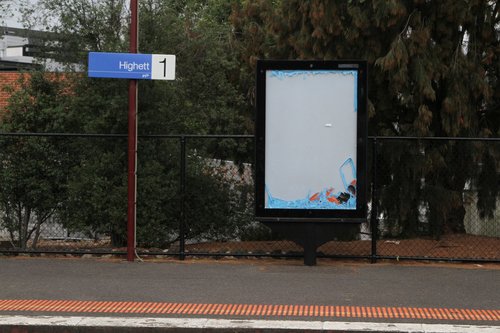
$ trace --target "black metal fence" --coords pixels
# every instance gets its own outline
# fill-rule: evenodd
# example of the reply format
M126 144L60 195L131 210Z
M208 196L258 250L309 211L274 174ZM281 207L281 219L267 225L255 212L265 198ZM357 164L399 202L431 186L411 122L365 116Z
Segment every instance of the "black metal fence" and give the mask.
M370 181L369 216L356 233L325 244L318 249L318 257L338 258L456 260L500 262L500 204L499 200L500 139L370 137L368 175ZM29 133L0 133L0 253L125 254L127 207L127 135L50 134ZM254 136L147 135L138 138L137 222L136 234L138 256L236 256L299 257L303 255L302 248L274 233L254 219L253 182Z

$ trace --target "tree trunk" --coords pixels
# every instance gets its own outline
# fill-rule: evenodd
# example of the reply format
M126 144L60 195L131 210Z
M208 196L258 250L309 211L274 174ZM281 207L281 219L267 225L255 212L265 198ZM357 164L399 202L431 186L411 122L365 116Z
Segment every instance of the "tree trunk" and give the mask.
M37 222L35 228L35 235L33 239L32 246L33 249L35 249L37 248L37 244L40 236L41 230L41 226L44 221L40 218L37 218Z

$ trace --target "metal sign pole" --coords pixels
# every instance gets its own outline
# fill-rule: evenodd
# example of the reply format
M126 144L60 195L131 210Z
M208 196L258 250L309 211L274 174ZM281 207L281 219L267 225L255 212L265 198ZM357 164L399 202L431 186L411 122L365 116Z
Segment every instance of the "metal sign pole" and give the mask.
M128 122L128 203L127 226L127 261L134 261L136 242L135 236L136 218L136 176L137 144L137 82L136 78L129 81L129 90L128 95L129 99ZM130 53L138 53L138 0L131 0L130 4L131 14L130 37Z
M176 56L164 54L138 54L138 47L139 40L138 33L138 0L130 0L131 17L130 30L130 53L88 52L88 76L94 78L114 78L129 79L128 104L128 192L127 225L127 261L133 261L136 254L136 225L137 193L137 128L138 80L175 80L175 66Z

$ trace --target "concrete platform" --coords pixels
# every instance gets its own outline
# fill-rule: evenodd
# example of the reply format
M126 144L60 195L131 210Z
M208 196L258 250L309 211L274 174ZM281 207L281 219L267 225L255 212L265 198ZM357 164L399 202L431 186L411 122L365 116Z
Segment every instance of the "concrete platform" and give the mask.
M500 265L454 264L409 264L387 263L371 264L320 260L317 266L307 267L298 260L199 260L181 261L169 260L130 263L120 260L0 257L0 332L107 332L122 331L195 332L297 332L301 331L344 332L500 332Z

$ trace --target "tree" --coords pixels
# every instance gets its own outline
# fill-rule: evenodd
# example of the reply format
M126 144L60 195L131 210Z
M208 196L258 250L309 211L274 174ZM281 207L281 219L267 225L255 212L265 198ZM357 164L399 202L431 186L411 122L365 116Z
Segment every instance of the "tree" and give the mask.
M140 82L139 112L140 132L147 134L169 133L174 134L241 134L251 130L243 109L244 100L237 88L237 80L234 76L240 69L230 42L230 26L228 19L231 10L230 1L172 1L149 0L140 3L140 48L142 52L176 54L176 80L172 82ZM231 224L229 211L235 208L229 200L222 200L231 195L230 190L221 180L207 174L206 167L211 160L224 158L248 160L250 146L246 144L239 145L233 140L197 140L188 145L187 206L197 209L188 209L186 238L213 237L224 238L234 234L234 228L223 229ZM180 203L179 174L180 166L177 162L179 142L151 140L141 145L141 156L155 156L155 160L144 158L139 159L139 174L138 239L148 240L165 234L172 235L155 244L171 243L177 240L178 219ZM212 209L213 205L219 205L220 211ZM159 232L154 233L148 232L152 227ZM155 211L154 204L164 209ZM208 230L219 230L217 234Z
M119 52L127 49L128 16L129 14L125 5L126 0L105 0L101 1L83 0L40 0L35 4L29 4L22 7L23 19L26 27L41 26L46 31L53 33L57 38L43 45L40 56L44 58L51 58L65 64L84 64L89 51L112 51Z
M191 1L150 0L141 2L140 13L140 50L144 53L164 53L175 54L177 58L176 71L176 82L141 82L141 97L142 123L141 129L146 133L221 134L239 134L251 132L251 127L241 110L245 102L236 87L237 81L232 74L239 71L239 65L234 56L235 52L230 43L230 26L228 19L231 10L230 1Z
M367 59L369 66L369 132L375 135L406 136L489 136L498 134L499 97L498 86L500 56L499 39L500 14L498 2L485 0L463 2L449 1L335 1L317 0L311 1L294 0L270 2L266 1L248 2L236 8L232 17L242 56L253 71L256 58L321 59L337 59L354 58ZM389 171L382 180L382 209L402 226L401 234L408 236L416 235L420 205L428 206L428 212L436 237L443 232L464 232L462 195L466 182L476 176L472 171L482 158L485 149L489 158L498 159L498 151L494 152L491 148L457 144L452 141L417 148L407 145L382 147L383 164ZM481 204L482 212L491 212L495 206ZM498 185L482 183L482 187L490 188Z
M249 123L240 109L244 101L236 87L237 81L234 74L239 72L238 63L233 56L229 35L231 27L227 19L231 10L230 2L224 0L213 2L156 0L140 1L140 51L144 53L169 53L177 55L177 80L173 82L139 82L139 134L176 134L241 133L249 130ZM71 145L74 161L67 180L67 199L61 203L61 220L70 231L82 231L93 238L110 233L114 245L122 245L125 238L126 214L126 145L123 140L111 138L73 139ZM112 0L98 2L86 0L41 0L37 8L24 11L36 21L50 16L57 19L43 22L57 37L57 42L45 45L43 57L53 56L58 60L69 64L76 63L85 66L87 51L126 51L128 26L124 1ZM139 139L137 228L139 245L166 247L178 238L179 214L179 142L166 139ZM72 78L70 110L65 121L66 128L78 133L127 133L126 81L106 79L90 79L77 73ZM199 157L188 161L189 170L201 172L209 161L215 158L237 157L241 160L248 160L249 145L240 145L226 140L190 148L187 156L192 156L195 150ZM228 197L230 189L214 177L201 174L188 177L191 188L210 188L203 197L204 203ZM232 217L218 214L208 208L203 216L213 230L219 230ZM197 237L203 232L200 227L194 225L187 237ZM226 213L235 205L225 200L221 205ZM193 218L192 225L204 223ZM189 195L188 200L197 200L195 195Z
M88 138L74 139L72 143L75 163L68 178L68 196L64 203L64 225L73 231L84 231L90 236L97 239L105 235L109 235L114 246L124 245L126 240L127 202L127 150L126 137L89 137ZM126 132L127 124L126 114L127 106L127 82L116 80L93 80L76 76L73 88L71 111L73 123L73 132L78 133L105 134L121 134Z
M68 140L72 150L72 167L66 179L67 195L60 203L60 220L68 230L84 232L89 236L97 238L105 234L110 234L113 245L123 245L126 238L126 147L125 140L110 138L84 138ZM48 1L43 0L32 6L25 6L23 10L26 23L44 27L52 33L52 39L42 46L39 56L43 58L51 58L67 65L67 70L80 69L85 65L88 51L124 51L127 45L126 34L128 27L126 16L127 12L123 0L89 1L85 0L69 1L64 0ZM107 134L126 133L127 86L125 81L111 80L90 80L80 73L66 74L66 82L70 87L70 100L66 118L60 120L64 125L64 130L73 133L103 133Z
M33 138L19 137L0 140L0 210L2 217L0 224L9 231L13 244L22 249L26 249L30 243L31 247L36 248L42 225L52 218L56 218L61 204L67 192L67 180L71 159L65 143L55 138L37 137ZM20 79L20 88L12 93L0 126L1 132L59 132L63 130L68 108L68 96L66 86L60 76L56 75L47 76L39 72L33 72L29 77Z

